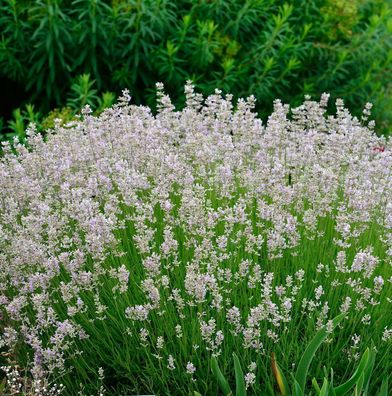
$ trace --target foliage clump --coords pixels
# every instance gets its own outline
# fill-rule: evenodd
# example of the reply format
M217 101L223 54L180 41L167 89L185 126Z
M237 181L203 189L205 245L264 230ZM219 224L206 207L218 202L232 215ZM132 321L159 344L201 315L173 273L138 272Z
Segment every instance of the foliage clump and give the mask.
M392 100L390 76L392 72L392 8L390 0L357 0L353 1L331 0L304 1L300 0L237 0L223 1L119 0L110 2L103 0L22 0L3 0L0 4L0 77L18 81L28 92L27 103L34 103L41 114L66 105L68 93L78 76L89 74L97 92L113 92L117 95L123 87L131 88L136 102L154 107L154 81L163 81L175 104L182 105L184 100L180 87L190 78L204 94L211 94L214 86L233 94L237 98L254 94L258 100L257 110L265 119L272 109L272 102L276 97L297 107L302 101L304 94L319 95L323 92L330 92L333 98L341 97L358 117L364 102L371 101L376 107L375 117L380 131L388 132L392 124Z

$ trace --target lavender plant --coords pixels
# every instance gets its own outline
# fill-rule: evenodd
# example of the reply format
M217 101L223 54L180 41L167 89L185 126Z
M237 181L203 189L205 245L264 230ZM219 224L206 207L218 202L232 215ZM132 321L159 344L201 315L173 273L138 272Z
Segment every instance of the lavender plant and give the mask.
M222 96L220 91L204 99L189 82L185 87L186 107L177 112L162 87L157 83L157 115L149 107L131 105L127 90L117 104L95 117L88 104L77 119L64 125L59 119L44 141L32 123L27 131L27 144L4 142L0 168L0 347L8 394L108 394L211 395L219 393L211 368L211 358L218 358L223 372L230 372L233 352L240 358L248 394L273 395L277 392L271 369L271 351L277 354L281 368L301 373L303 350L318 330L326 334L306 377L322 380L333 366L335 384L345 383L372 342L376 345L375 374L369 385L369 394L379 388L384 377L391 377L392 152L390 141L374 134L372 121L368 122L371 105L366 106L361 120L351 116L341 100L336 101L336 116L326 116L328 97L325 93L318 103L307 97L302 105L293 109L277 100L265 126L253 111L256 100L251 96L233 103L231 95ZM312 385L302 376L300 386L309 394ZM338 315L343 318L338 325L331 320Z

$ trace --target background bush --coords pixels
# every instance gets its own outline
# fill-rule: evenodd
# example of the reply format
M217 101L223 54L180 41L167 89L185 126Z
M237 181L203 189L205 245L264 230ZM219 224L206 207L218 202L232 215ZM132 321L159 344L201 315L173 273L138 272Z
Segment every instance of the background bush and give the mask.
M34 119L43 122L50 110L73 117L71 110L89 102L96 109L112 103L115 96L126 86L130 89L135 102L153 105L155 81L162 81L178 106L183 102L182 88L186 79L192 79L199 90L209 95L216 86L237 96L255 95L258 101L257 109L263 117L270 113L273 99L279 98L294 105L300 104L305 93L318 97L324 91L344 99L354 114L359 114L366 101L373 102L379 131L386 133L392 124L392 101L390 76L392 71L392 4L390 0L318 0L314 1L292 0L220 0L214 1L172 0L0 0L0 84L8 90L2 103L3 131L23 136L26 122ZM16 107L21 107L14 115L11 123L7 121ZM25 104L34 104L33 108L26 108Z

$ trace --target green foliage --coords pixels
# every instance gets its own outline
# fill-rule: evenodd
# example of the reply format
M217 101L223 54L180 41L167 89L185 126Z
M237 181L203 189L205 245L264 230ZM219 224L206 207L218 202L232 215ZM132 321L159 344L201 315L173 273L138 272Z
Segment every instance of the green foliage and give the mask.
M23 142L26 137L26 127L31 123L36 124L38 131L42 132L54 127L56 119L61 120L59 124L64 124L75 119L75 116L82 107L89 105L93 107L96 115L100 114L103 110L113 105L116 99L116 95L111 92L105 92L99 97L95 80L92 81L89 74L83 74L74 79L70 91L66 97L66 106L60 108L56 108L51 111L45 116L40 113L35 111L34 105L28 104L22 109L18 108L13 111L13 117L8 123L7 129L0 121L0 134L3 129L3 137L10 139L17 137L19 141Z
M231 389L227 380L222 373L219 367L216 357L213 356L211 359L211 366L212 372L217 380L218 383L220 388L225 396L229 396L233 394L232 393Z
M336 396L338 396L346 394L356 383L357 382L364 371L367 365L368 364L370 352L368 348L363 355L357 368L349 380L348 380L343 384L335 388L335 390Z
M40 123L40 125L44 131L52 128L54 128L56 119L62 120L61 123L63 124L72 121L74 118L74 114L73 110L69 107L64 107L60 109L55 109L50 112L49 113L45 118L44 117Z
M374 347L371 350L367 348L361 359L358 367L351 378L345 383L334 388L333 377L333 370L331 370L331 374L329 380L326 375L324 379L323 386L320 388L315 379L313 379L313 385L316 391L316 395L321 396L327 396L329 395L334 396L350 394L348 393L354 387L352 395L357 396L361 395L365 396L369 395L369 386L374 366L376 354ZM388 390L388 384L387 380L384 380L380 388L379 395Z
M91 105L98 100L97 91L94 87L95 81L90 81L90 74L83 74L77 78L75 82L71 86L71 92L68 99L67 104L70 107L76 110L87 105Z
M352 36L354 27L358 24L360 18L359 11L359 6L364 1L352 1L348 2L343 0L327 0L325 5L322 9L324 16L324 22L327 27L328 25L327 33L329 38L333 40L340 38L346 39Z
M242 370L241 365L237 356L234 352L233 354L234 366L235 371L236 391L236 396L246 396L246 388L244 379L244 375Z
M328 330L325 327L318 331L306 348L297 369L296 373L291 373L293 382L292 387L292 391L290 394L288 382L283 372L280 368L273 352L271 358L271 365L272 371L277 382L280 395L284 395L303 396L308 394L306 390L306 380L308 373L310 364L319 348L328 335L344 318L344 314L341 314L332 321L332 328ZM349 380L338 386L334 386L334 373L332 369L330 376L325 376L321 388L315 378L311 381L317 396L340 396L347 395L350 390L353 390L353 395L357 396L361 395L365 396L369 394L369 386L375 362L376 351L373 345L372 349L367 348L362 356L357 368ZM211 361L212 371L224 395L229 396L233 395L229 382L223 374L219 366L216 358L212 356ZM244 380L244 376L239 359L235 353L233 353L234 367L236 387L236 396L246 396L247 393ZM388 389L388 380L386 377L383 381L378 395L387 395Z
M40 123L41 114L34 109L34 105L28 104L22 109L18 108L13 111L13 118L8 123L8 130L9 132L4 135L8 138L16 137L22 142L26 138L25 134L26 126L31 123ZM3 126L4 130L6 128ZM1 131L1 124L0 129Z
M392 71L392 7L390 0L357 0L350 2L339 0L321 0L310 2L294 0L198 1L182 0L175 2L168 0L37 0L1 0L0 5L0 75L24 84L29 95L27 102L34 103L41 112L47 112L54 107L64 107L69 89L78 97L73 87L79 76L91 76L96 92L113 91L118 95L123 88L129 88L136 102L152 105L154 101L154 85L157 80L163 82L178 106L183 103L182 87L186 79L192 79L200 90L208 95L216 86L239 97L254 94L258 101L258 110L265 118L271 110L273 100L279 98L294 105L301 103L304 94L318 96L323 92L330 92L334 98L341 97L357 116L367 101L373 101L378 129L385 132L392 124L392 101L390 75ZM87 97L79 97L80 103L88 103ZM76 104L71 98L70 106L75 108Z
M299 385L302 391L304 391L306 382L306 378L309 370L310 364L322 343L327 337L330 331L332 331L343 319L345 315L340 313L331 323L331 328L329 331L325 328L323 328L317 332L315 336L309 344L305 350L299 363L295 376L295 380Z

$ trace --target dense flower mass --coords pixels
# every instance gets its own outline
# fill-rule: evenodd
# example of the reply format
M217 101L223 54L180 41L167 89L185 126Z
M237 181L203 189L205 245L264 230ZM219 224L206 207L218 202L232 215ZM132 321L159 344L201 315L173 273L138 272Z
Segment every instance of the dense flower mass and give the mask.
M273 350L286 368L296 364L304 346L317 329L330 326L331 318L343 311L346 315L337 332L332 332L318 355L319 365L335 366L343 379L347 365L354 364L371 340L377 345L380 372L391 373L392 207L392 152L390 142L373 134L373 124L367 120L371 106L366 106L361 120L352 117L341 101L336 101L336 116L325 115L329 95L324 94L319 103L306 98L302 106L291 109L277 100L266 126L252 112L256 101L252 96L233 105L230 94L223 98L219 91L205 99L186 84L186 105L182 111L176 111L158 83L158 111L155 116L148 107L129 105L130 95L125 91L119 103L95 118L86 106L78 121L62 126L60 120L45 142L31 125L27 144L3 145L4 154L0 163L0 254L1 348L10 385L24 387L34 394L113 392L120 395L119 385L130 392L182 395L194 390L210 395L217 391L207 362L211 354L225 363L235 351L247 367L246 386L257 394L274 394L269 369L269 356Z

